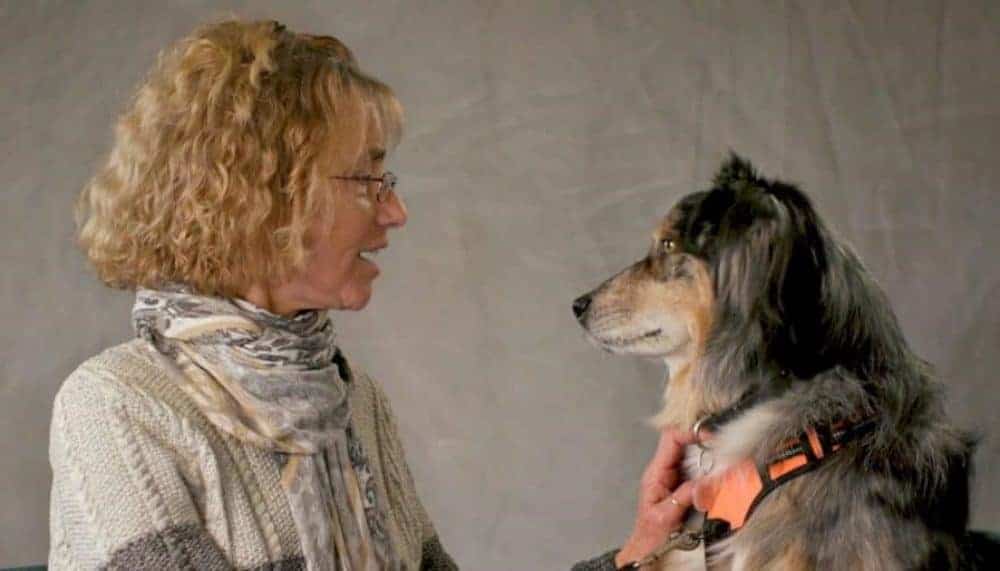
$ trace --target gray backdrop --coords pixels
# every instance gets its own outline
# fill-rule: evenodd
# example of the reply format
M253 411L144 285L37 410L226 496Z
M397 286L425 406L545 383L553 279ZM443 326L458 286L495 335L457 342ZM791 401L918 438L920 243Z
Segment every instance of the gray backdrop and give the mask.
M406 229L393 234L373 303L362 314L338 315L343 345L386 387L395 404L418 485L446 546L466 570L558 569L620 543L630 530L636 484L656 439L642 421L658 409L663 373L661 364L609 357L586 344L571 316L570 300L643 253L651 226L680 195L705 185L727 148L746 154L767 173L804 184L829 222L856 247L891 297L913 346L937 366L949 389L951 410L960 423L986 432L977 460L974 525L1000 529L1000 499L990 492L1000 472L995 379L1000 369L1000 267L995 256L1000 145L1000 3L991 1L531 2L388 1L288 2L6 2L0 3L1 155L0 394L0 566L42 561L46 557L49 472L46 450L51 401L62 379L86 357L129 337L130 294L103 289L73 245L72 202L110 145L113 120L159 49L222 10L281 20L295 30L336 34L356 50L363 65L395 87L408 110L408 134L389 167L400 174L412 217Z

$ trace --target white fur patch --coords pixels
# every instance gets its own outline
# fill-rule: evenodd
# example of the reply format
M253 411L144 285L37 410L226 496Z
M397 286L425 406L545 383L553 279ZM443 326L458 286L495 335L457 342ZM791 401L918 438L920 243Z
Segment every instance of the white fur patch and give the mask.
M689 447L685 459L685 470L690 476L701 477L707 475L717 475L748 458L753 456L760 442L770 434L781 420L777 402L769 402L752 408L733 421L728 423L706 443L709 449L703 456L701 449L696 446Z

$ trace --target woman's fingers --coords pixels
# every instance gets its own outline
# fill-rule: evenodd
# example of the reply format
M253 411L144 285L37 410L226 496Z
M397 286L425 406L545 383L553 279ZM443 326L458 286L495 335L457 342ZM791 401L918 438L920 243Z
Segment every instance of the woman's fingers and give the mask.
M651 464L668 467L677 465L683 458L684 448L695 441L695 437L694 433L687 431L682 431L673 427L667 427L662 430L657 449Z
M683 523L685 516L693 501L694 481L685 481L679 486L669 495L656 505L651 507L652 512L658 524L664 529L675 529Z
M668 427L663 430L654 456L644 472L641 485L640 499L648 504L655 504L662 500L672 487L676 485L680 473L679 468L684 456L685 447L694 442L695 434Z
M659 530L660 539L661 543L672 531L677 529L683 524L692 500L693 482L683 482L673 493L666 497L659 503L647 509L646 516L649 526Z
M678 484L685 447L694 442L694 434L667 427L662 431L656 452L643 474L640 490L636 523L631 536L615 558L618 565L641 558L663 543L671 533L680 527L692 502L693 482Z
M640 506L635 527L629 539L616 557L616 564L621 565L627 562L642 558L664 542L672 533L681 527L692 501L693 482L688 481L680 485L670 494L657 503Z

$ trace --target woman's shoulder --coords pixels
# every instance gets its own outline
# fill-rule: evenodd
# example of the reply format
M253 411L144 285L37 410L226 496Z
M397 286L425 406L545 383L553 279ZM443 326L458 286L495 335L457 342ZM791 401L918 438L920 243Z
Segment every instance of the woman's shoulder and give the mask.
M137 338L106 349L84 361L63 382L56 396L57 403L84 394L102 394L106 398L116 400L125 398L136 389L155 385L159 377L166 376L164 369L149 356L144 354L142 344L145 342Z
M140 422L148 428L165 421L169 425L184 424L190 426L182 417L191 417L194 410L193 403L175 386L170 384L168 368L152 352L141 339L134 339L107 349L85 360L64 380L55 397L53 405L53 430L72 425L79 429L107 429L111 424Z

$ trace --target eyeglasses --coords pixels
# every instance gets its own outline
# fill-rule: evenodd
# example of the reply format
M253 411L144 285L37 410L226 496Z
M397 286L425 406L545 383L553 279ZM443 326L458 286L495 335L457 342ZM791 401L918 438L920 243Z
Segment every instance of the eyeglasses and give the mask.
M376 201L380 203L384 202L391 191L392 193L397 185L398 179L396 175L389 171L385 171L381 177L365 176L333 176L334 179L361 182L368 184L374 183L377 185L376 196Z

